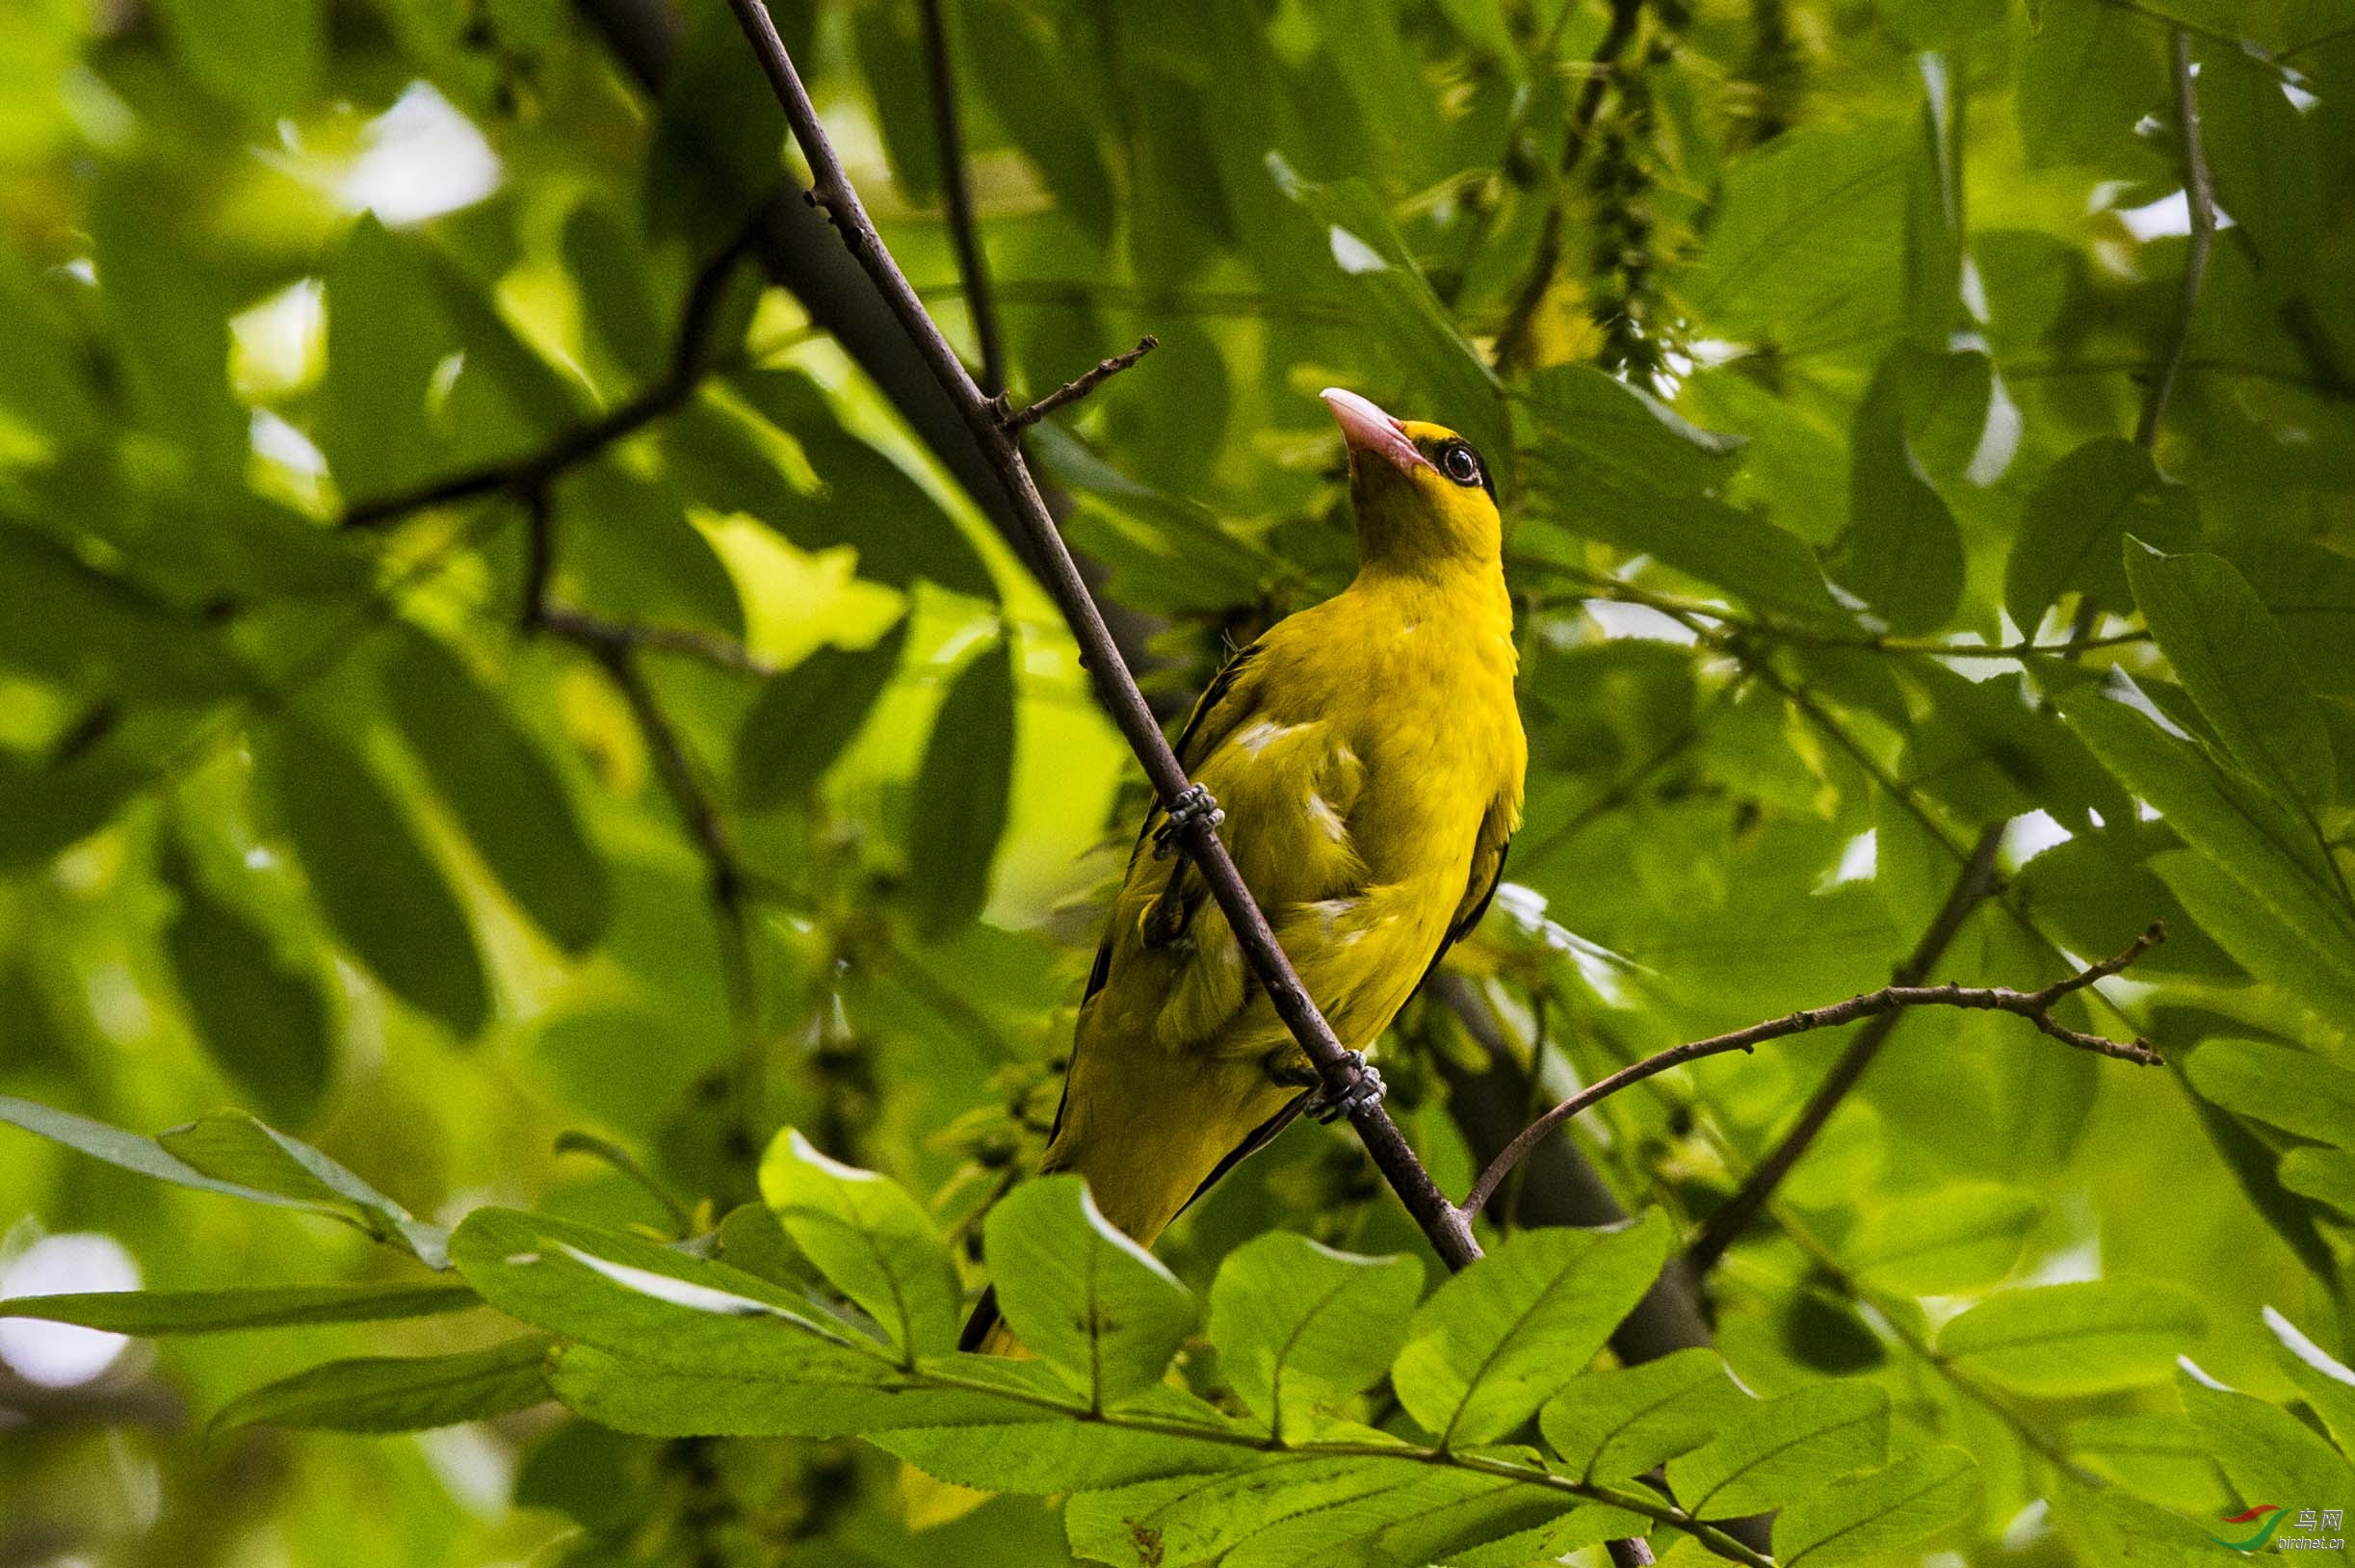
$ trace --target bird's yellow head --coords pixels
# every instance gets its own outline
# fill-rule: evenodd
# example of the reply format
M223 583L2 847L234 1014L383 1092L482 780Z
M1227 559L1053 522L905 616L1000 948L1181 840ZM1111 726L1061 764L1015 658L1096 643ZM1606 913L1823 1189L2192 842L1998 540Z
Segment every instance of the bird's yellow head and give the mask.
M1361 560L1366 563L1424 571L1452 565L1493 565L1502 560L1502 524L1493 483L1483 457L1455 431L1431 423L1400 421L1358 394L1330 387L1320 394L1342 429L1348 452L1351 494L1356 513Z

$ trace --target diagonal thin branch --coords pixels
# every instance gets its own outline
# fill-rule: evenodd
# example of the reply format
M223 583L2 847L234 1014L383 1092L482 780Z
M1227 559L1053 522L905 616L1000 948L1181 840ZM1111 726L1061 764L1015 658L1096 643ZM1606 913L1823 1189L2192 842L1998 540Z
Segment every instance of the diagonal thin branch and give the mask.
M2164 939L2163 926L2156 923L2123 952L2039 990L2027 992L2000 987L1893 985L1819 1008L1806 1009L1723 1034L1669 1048L1621 1069L1557 1105L1522 1133L1483 1170L1459 1210L1467 1220L1480 1210L1506 1173L1554 1129L1625 1087L1685 1062L1739 1050L1746 1053L1761 1043L1918 1006L1932 1006L2007 1012L2029 1020L2038 1030L2075 1048L2144 1065L2162 1065L2160 1055L2143 1039L2120 1042L2072 1030L2049 1016L2058 1002L2105 978L2118 974Z
M847 176L763 0L730 0L811 170L814 185L807 198L822 207L900 321L988 458L1054 598L1069 622L1105 706L1140 760L1164 808L1176 805L1191 785L1138 688L1051 518L1021 452L893 260ZM1207 815L1190 815L1181 842L1202 873L1276 1011L1333 1094L1347 1103L1360 1088L1363 1071L1343 1047L1295 972ZM1371 1154L1449 1267L1460 1268L1480 1255L1468 1224L1439 1189L1378 1101L1370 1101L1350 1116Z
M1901 1008L1879 1014L1867 1023L1832 1066L1780 1141L1751 1172L1728 1202L1709 1216L1684 1253L1686 1267L1694 1280L1706 1277L1730 1244L1746 1230L1868 1069L1905 1014ZM1916 986L1925 980L1971 915L1996 885L1996 853L2002 837L2002 823L1985 828L1940 909L1912 953L1892 977L1896 985Z
M1095 366L1027 406L1000 412L1001 422L1009 432L1016 432L1091 393L1098 384L1132 367L1160 345L1158 337L1146 333L1135 349L1099 361ZM1007 406L1003 393L997 400L1002 411Z
M720 812L686 747L639 666L635 647L626 640L601 640L580 633L574 637L604 667L622 695L656 762L658 772L707 866L707 887L720 929L721 961L735 1040L734 1121L729 1134L730 1153L745 1166L756 1163L766 1140L767 1054L762 1045L746 902L746 878Z
M997 393L1007 386L1007 374L986 259L972 200L957 97L942 0L920 0L926 59L947 222L957 255L958 270L981 357L980 384L984 392Z
M710 259L695 277L685 305L669 369L663 379L599 416L570 428L539 449L520 458L448 476L350 505L341 519L342 528L383 528L429 509L502 492L527 498L636 431L684 406L712 369L718 347L713 343L727 284L750 239L747 231Z
M2145 396L2134 438L2145 449L2154 448L2170 397L2185 364L2216 225L2212 181L2205 154L2196 97L2188 32L2179 24L2171 34L2171 55L2177 123L2190 229L2176 313L2167 352Z

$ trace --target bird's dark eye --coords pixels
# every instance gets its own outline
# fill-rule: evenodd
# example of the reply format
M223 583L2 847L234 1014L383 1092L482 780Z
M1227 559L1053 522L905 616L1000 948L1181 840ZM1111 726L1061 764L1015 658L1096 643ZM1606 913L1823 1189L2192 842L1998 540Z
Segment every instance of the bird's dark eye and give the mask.
M1467 444L1458 441L1450 443L1441 452L1441 466L1450 479L1461 485L1470 486L1483 483L1479 458Z

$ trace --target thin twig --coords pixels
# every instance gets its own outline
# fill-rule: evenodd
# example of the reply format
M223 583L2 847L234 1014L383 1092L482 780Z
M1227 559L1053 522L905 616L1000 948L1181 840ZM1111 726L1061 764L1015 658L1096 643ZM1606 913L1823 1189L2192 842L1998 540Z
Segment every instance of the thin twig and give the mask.
M613 620L566 605L543 604L536 622L544 630L575 640L617 644L639 650L675 653L725 670L765 678L777 674L778 666L755 655L735 640L693 628Z
M1738 1050L1746 1052L1761 1043L1917 1006L1933 1006L2007 1012L2029 1020L2039 1031L2077 1049L2143 1065L2162 1065L2162 1058L2145 1039L2120 1042L2070 1029L2051 1018L2051 1009L2066 997L2120 972L2164 939L2163 925L2156 923L2123 952L2036 991L1997 987L1893 985L1819 1008L1806 1009L1724 1034L1669 1048L1621 1069L1557 1105L1522 1133L1484 1170L1460 1208L1467 1220L1478 1212L1506 1173L1539 1141L1571 1118L1621 1089L1686 1062Z
M1776 1146L1754 1168L1727 1203L1712 1214L1685 1251L1685 1263L1692 1279L1705 1278L1730 1244L1743 1234L1871 1065L1904 1015L1902 1008L1881 1013L1869 1021L1830 1069ZM1898 986L1916 986L1927 978L1976 907L1997 885L1996 855L2003 835L2002 823L1984 829L1942 906L1892 980Z
M1191 784L1132 677L1043 503L1027 464L993 403L974 382L889 253L851 186L762 0L729 0L779 100L814 178L809 198L824 207L987 455L1052 593L1069 622L1102 701L1141 761L1164 807L1177 803ZM1328 1091L1348 1104L1359 1087L1360 1073L1293 969L1207 814L1192 816L1182 842L1204 876L1276 1012L1321 1075ZM1369 1151L1449 1267L1462 1267L1480 1255L1468 1226L1439 1189L1378 1101L1362 1104L1351 1118Z
M926 58L945 210L981 363L978 383L992 395L1007 386L1006 371L985 257L974 210L965 158L959 107L941 0L921 0Z
M2330 30L2284 49L2275 58L2279 60L2287 61L2315 49L2325 46L2340 39L2355 34L2355 23L2350 23Z
M757 1159L766 1136L767 1063L761 1036L746 901L746 879L723 822L684 744L639 667L634 647L619 641L591 641L585 644L615 682L654 756L659 774L707 866L707 890L719 920L721 961L736 1038L735 1120L730 1136L731 1152L746 1163Z
M2215 229L2213 189L2202 139L2187 29L2178 24L2170 37L2178 132L2190 230L2169 347L2143 404L2135 433L2136 442L2147 449L2154 448L2167 405L2185 361Z
M1353 325L1363 320L1362 312L1340 301L1310 296L1273 295L1252 291L1150 287L1105 280L1066 278L992 279L992 295L1003 303L1085 310L1118 308L1151 314L1199 318L1232 318ZM961 282L940 282L916 285L920 299L962 299L966 292Z
M1146 333L1133 350L1099 361L1094 367L1034 403L1019 409L1003 412L1000 421L1009 432L1016 432L1087 395L1101 382L1130 368L1160 345L1158 337Z
M1780 642L1960 660L2023 659L2033 657L2072 658L2088 650L2150 641L2150 632L2139 629L2103 636L2075 636L2058 642L2019 641L2000 644L1960 643L1938 639L1834 630L1795 621L1748 614L1723 605L1673 595L1542 557L1518 555L1507 558L1508 569L1538 572L1578 585L1577 592L1557 597L1532 593L1529 601L1534 610L1591 600L1635 604L1675 617L1703 617L1716 625Z
M730 275L746 251L746 238L739 236L706 264L691 287L669 369L663 379L602 415L576 425L523 458L474 469L352 504L341 518L342 528L378 528L396 523L419 511L501 492L526 497L547 488L559 478L649 424L680 408L693 395L716 356L712 338Z
M555 1154L579 1153L599 1159L641 1187L663 1208L682 1239L693 1232L693 1212L653 1176L625 1145L582 1130L570 1129L561 1132L554 1143Z

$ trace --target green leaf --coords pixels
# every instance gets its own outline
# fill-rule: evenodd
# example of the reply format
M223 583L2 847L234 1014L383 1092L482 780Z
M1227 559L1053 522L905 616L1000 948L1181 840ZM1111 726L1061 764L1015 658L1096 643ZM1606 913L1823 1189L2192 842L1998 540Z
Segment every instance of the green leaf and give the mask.
M2216 200L2250 235L2266 274L2283 289L2294 289L2315 268L2316 248L2329 225L2332 199L2318 125L2290 102L2275 65L2234 48L2203 47L2196 80L2203 145L2213 180Z
M738 733L734 759L739 797L756 810L809 795L854 739L897 672L910 624L904 617L872 646L854 651L821 645L792 668L767 681Z
M201 883L186 851L175 839L167 846L160 872L177 905L162 935L174 979L209 1055L270 1116L296 1124L307 1120L327 1086L334 1055L328 1005L312 972L282 962L269 935L231 904L217 898Z
M2355 1220L2355 1154L2344 1150L2300 1147L2284 1154L2277 1169L2281 1186L2321 1204L2349 1218Z
M1788 1504L1831 1478L1883 1460L1888 1441L1889 1398L1880 1387L1870 1382L1845 1381L1814 1385L1757 1406L1706 1447L1670 1460L1665 1471L1669 1487L1688 1513L1702 1519L1739 1518Z
M2152 856L2148 865L2201 928L2241 967L2325 1018L2355 1015L2355 958L2328 928L2299 930L2230 871L2200 851L2183 849Z
M451 1239L451 1258L461 1276L491 1305L536 1327L630 1355L642 1364L700 1372L731 1366L745 1378L839 1376L851 1385L878 1383L888 1369L882 1348L820 1305L746 1271L641 1240L565 1220L484 1207L470 1213Z
M2129 535L2164 546L2180 546L2197 536L2199 512L2190 488L2163 478L2147 450L2121 437L2105 434L2085 443L2057 460L2029 496L2006 563L2004 605L2023 636L2032 636L2061 593L2076 589L2113 609L2127 604L2130 591L2123 566L2124 540Z
M500 883L534 921L568 953L581 954L596 945L612 919L612 895L606 870L577 817L570 796L550 761L495 697L475 681L452 650L428 633L406 625L384 668L386 704L435 786Z
M1815 616L1834 609L1819 564L1806 543L1771 522L1715 499L1733 477L1740 439L1699 430L1655 400L1587 366L1562 366L1531 374L1520 389L1532 432L1526 469L1533 505L1570 534L1596 538L1632 554L1648 554L1680 571L1756 603Z
M1930 359L1903 347L1884 364L1860 405L1853 425L1849 496L1849 528L1843 580L1899 633L1920 634L1937 631L1951 619L1960 602L1964 572L1962 538L1953 515L1918 458L1914 431L1906 416L1905 381L1926 376L1946 355Z
M0 1096L0 1121L9 1123L125 1170L179 1186L279 1207L298 1209L352 1221L348 1207L339 1201L291 1196L280 1191L218 1178L183 1161L153 1138L39 1104L9 1096Z
M2330 888L2332 879L2310 834L2281 807L2213 766L2191 742L2169 735L2126 699L2140 695L2128 685L2119 685L2120 700L2088 686L2064 693L2059 702L2063 718L2119 781L2157 810L2232 885L2270 916L2299 966L2327 977L2332 996L2355 992L2355 921ZM2243 964L2258 956L2220 928L2161 856L2153 865L2195 916Z
M363 1358L327 1363L248 1393L219 1411L211 1424L216 1433L257 1424L367 1434L424 1430L513 1412L551 1398L545 1369L552 1342L543 1336L527 1336L481 1350L418 1358Z
M1635 1477L1675 1456L1702 1446L1753 1402L1732 1380L1721 1357L1713 1349L1694 1346L1635 1366L1588 1373L1570 1382L1541 1410L1541 1429L1567 1472L1585 1481L1609 1482Z
M2276 1340L2276 1360L2325 1424L2343 1454L2355 1455L2355 1371L2324 1350L2279 1311L2266 1306L2262 1319Z
M211 1291L140 1291L0 1298L0 1317L34 1318L122 1334L153 1336L259 1329L329 1323L408 1320L470 1310L484 1303L465 1284L436 1284L297 1286Z
M1584 1368L1612 1329L1649 1290L1666 1260L1670 1228L1664 1215L1655 1210L1635 1224L1610 1232L1552 1228L1517 1232L1478 1264L1442 1284L1415 1315L1407 1342L1393 1367L1393 1385L1403 1407L1446 1448L1495 1442L1508 1435Z
M2131 147L2133 127L2159 101L2165 77L2155 32L2138 17L2103 0L2050 0L2032 12L2037 21L2021 53L2016 99L2020 129L2031 167L2112 160Z
M0 667L28 672L96 695L194 703L232 695L250 685L250 677L217 629L160 601L130 581L89 565L65 545L14 527L0 525L0 576L12 588L12 614L0 619ZM103 760L95 751L84 763Z
M326 7L321 0L162 0L156 10L173 52L187 71L208 91L264 119L303 109L315 90L326 40Z
M1404 1343L1407 1322L1422 1290L1423 1268L1413 1256L1373 1258L1339 1252L1289 1232L1263 1234L1227 1256L1211 1291L1209 1333L1229 1389L1281 1439L1314 1410L1349 1398L1379 1381Z
M585 324L623 369L643 384L658 380L669 367L669 330L657 314L646 285L644 249L636 226L591 200L574 209L564 222L562 245L565 269L579 292Z
M1321 184L1301 178L1277 153L1269 154L1269 168L1278 187L1326 228L1331 257L1350 291L1367 304L1367 328L1379 336L1407 376L1410 405L1392 410L1402 418L1424 418L1457 431L1479 451L1493 474L1514 473L1513 441L1502 389L1488 365L1465 340L1405 247L1379 196L1361 179Z
M1918 51L1942 48L1955 44L2002 21L2008 8L2002 0L1963 0L1956 5L1938 0L1879 0L1879 9L1885 22L1908 47Z
M1106 1408L1159 1383L1179 1343L1196 1320L1196 1301L1164 1267L1103 1217L1079 1176L1045 1176L1022 1185L992 1210L985 1225L984 1249L995 1278L998 1305L1023 1346L1087 1398L1092 1408Z
M1068 1393L1046 1368L1000 1365L959 1378L1005 1387L934 1386L924 1376L895 1370L878 1346L874 1353L826 1350L791 1366L779 1360L769 1334L751 1335L739 1322L728 1339L700 1335L692 1346L664 1346L657 1359L589 1344L567 1344L557 1352L551 1386L570 1409L604 1425L647 1436L783 1436L835 1438L909 1431L911 1446L934 1439L953 1446L960 1433L981 1427L975 1449L986 1449L997 1429L1027 1424L1034 1432L1069 1444L1078 1436L1102 1438L1101 1470L1125 1479L1124 1465L1144 1464L1147 1474L1164 1474L1170 1447L1202 1446L1155 1434L1110 1433L1077 1423ZM747 1346L761 1352L748 1362L737 1352ZM1038 1490L1060 1489L1052 1479Z
M1557 1521L1450 1555L1447 1568L1527 1568L1532 1564L1551 1564L1582 1547L1589 1547L1612 1540L1645 1537L1652 1529L1652 1522L1644 1516L1605 1504L1581 1505Z
M2002 1279L2014 1267L2028 1235L2045 1211L2038 1196L2015 1188L1984 1183L1958 1183L1899 1200L1866 1216L1845 1248L1845 1261L1862 1282L1876 1290L1913 1295L1952 1294L1984 1288Z
M921 579L993 603L1000 597L994 579L963 532L925 488L895 461L843 426L831 400L807 374L798 370L751 370L736 376L731 383L771 422L793 436L824 488L782 513L755 512L804 549L817 550L847 543L858 550L860 575L899 588Z
M363 215L325 272L327 315L327 360L313 437L345 497L357 501L429 480L449 460L451 444L432 419L428 405L435 380L458 343L432 277L407 246L372 215Z
M1948 1322L1937 1335L1939 1355L1959 1367L2020 1393L2051 1398L2098 1393L2162 1380L2178 1356L2205 1333L2205 1318L2196 1302L2176 1287L2137 1280L2100 1280L2018 1289L1997 1294Z
M466 916L439 869L416 839L404 813L366 765L341 743L308 722L289 719L275 734L272 759L279 811L314 894L338 935L387 987L461 1036L473 1036L488 1022L491 994Z
M2301 668L2318 690L2342 695L2355 693L2355 558L2301 540L2262 536L2234 541L2224 549L2262 599L2289 640Z
M2212 555L2166 555L2131 540L2126 547L2126 568L2142 614L2194 703L2237 764L2287 806L2327 807L2336 790L2335 762L2321 713L2282 632L2254 591L2227 561Z
M1013 638L1010 628L961 670L941 704L915 785L910 823L909 847L911 892L921 931L935 939L978 918L988 898L991 866L1008 818L1015 736Z
M2311 1499L2333 1505L2355 1494L2355 1467L2305 1424L2277 1404L2218 1385L2187 1362L2176 1378L2177 1390L2189 1416L2207 1439L2213 1457L2235 1489L2250 1502L2282 1498L2295 1508Z
M2254 1039L2218 1039L2202 1042L2184 1069L2193 1087L2212 1103L2302 1137L2345 1146L2355 1142L2355 1073L2316 1054Z
M781 109L734 19L718 6L691 7L662 85L654 133L646 154L643 189L647 230L655 237L685 237L698 255L714 252L741 230L758 203L770 195L781 179L785 125Z
M1068 219L1100 249L1111 245L1121 210L1097 133L1099 121L1088 93L1093 53L1059 32L1051 15L1001 0L968 0L958 8L965 24L956 30L955 50L1008 138L1034 168L1060 215Z
M791 1240L841 1292L877 1321L909 1365L919 1354L955 1348L958 1333L959 1288L929 1218L903 1188L875 1173L841 1164L817 1151L797 1130L787 1129L772 1142L760 1169L761 1190Z
M1077 1497L1066 1505L1066 1526L1074 1552L1090 1559L1151 1568L1217 1561L1224 1568L1288 1568L1299 1564L1460 1561L1449 1546L1459 1541L1477 1542L1525 1523L1530 1516L1568 1512L1578 1500L1515 1478L1436 1469L1406 1458L1295 1456L1226 1474L1181 1476ZM1607 1508L1586 1522L1641 1533L1647 1524L1641 1518Z
M209 1178L277 1194L327 1212L337 1213L376 1239L398 1243L436 1270L449 1267L446 1231L416 1220L405 1208L314 1147L287 1136L240 1111L222 1111L159 1135L156 1141L165 1151Z
M1154 1390L1134 1408L1139 1413L1157 1406L1186 1406L1176 1424L1198 1424L1222 1438L1104 1424L1086 1419L1084 1413L1008 1402L995 1415L980 1408L934 1423L911 1409L909 1424L871 1433L870 1441L939 1479L966 1486L1040 1495L1120 1486L1171 1476L1235 1469L1259 1459L1238 1432L1220 1424L1215 1410L1172 1390Z
M225 292L175 234L158 231L164 219L161 205L135 200L128 191L111 187L98 192L88 220L95 244L100 297L124 379L142 425L182 447L197 470L216 483L241 483L249 453L248 415L231 395L227 376L229 339Z
M1775 1519L1772 1540L1776 1560L1786 1568L1807 1563L1822 1568L1872 1559L1913 1546L1971 1516L1980 1491L1976 1461L1961 1448L1939 1446L1921 1450L1882 1469L1843 1479L1792 1504Z
M1801 125L1776 137L1731 165L1700 261L1686 285L1695 315L1713 333L1742 341L1774 343L1785 352L1869 342L1894 332L1902 321L1905 260L1891 239L1904 230L1909 167L1918 144L1904 127L1886 123L1845 126Z
M912 7L877 6L859 8L853 14L851 32L860 70L877 101L876 119L893 180L908 202L929 206L938 199L940 181L937 131Z

